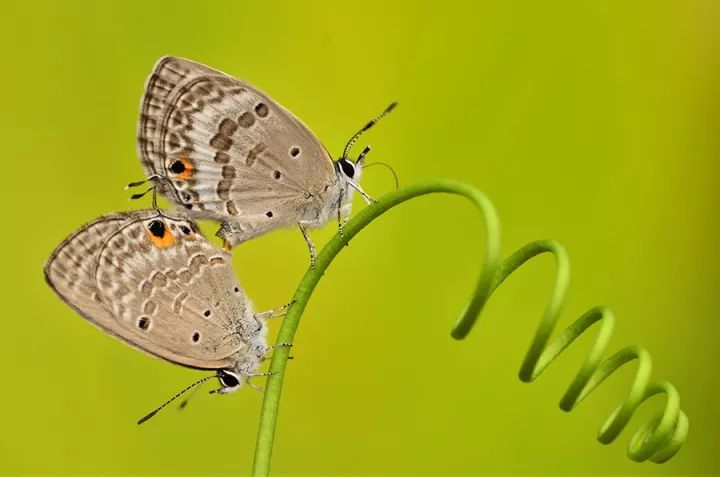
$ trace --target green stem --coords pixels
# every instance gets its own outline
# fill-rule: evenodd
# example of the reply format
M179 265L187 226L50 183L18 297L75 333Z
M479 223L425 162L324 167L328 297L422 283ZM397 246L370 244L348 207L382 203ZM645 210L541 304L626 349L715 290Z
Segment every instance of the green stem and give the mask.
M561 409L569 411L606 378L619 367L634 360L639 360L638 370L630 392L624 403L608 418L597 438L604 443L612 441L627 424L636 408L644 401L655 394L662 393L667 395L666 405L662 411L633 435L628 451L630 458L637 461L649 458L655 462L664 462L673 456L684 442L688 428L687 416L679 409L679 396L669 382L648 382L651 367L649 354L639 347L626 348L603 361L599 361L610 337L613 319L610 311L601 307L593 308L573 323L548 345L548 341L561 312L569 282L569 262L562 246L552 241L537 241L523 247L503 261L499 262L500 228L495 210L485 195L471 186L453 180L435 179L404 187L388 194L356 215L344 228L344 236L335 235L317 256L315 268L307 270L294 295L294 303L288 310L277 337L277 342L293 342L300 318L315 287L334 258L355 235L372 221L396 205L419 196L434 193L449 193L466 197L482 212L487 236L484 263L471 298L452 329L451 336L459 340L467 336L490 295L507 277L528 260L542 253L552 253L557 259L557 274L551 298L520 371L520 379L528 383L538 377L551 361L581 334L595 323L602 323L597 339L577 376L561 401ZM262 408L256 446L253 475L264 476L269 474L272 450L285 371L290 348L280 347L273 352L270 369L274 374L268 378Z

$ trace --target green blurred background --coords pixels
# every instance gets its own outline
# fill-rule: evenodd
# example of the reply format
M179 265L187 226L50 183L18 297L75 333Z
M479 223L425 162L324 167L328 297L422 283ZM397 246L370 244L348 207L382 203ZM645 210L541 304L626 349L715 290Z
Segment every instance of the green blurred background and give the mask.
M0 474L216 475L249 472L262 395L248 389L228 397L199 395L182 414L171 408L139 429L135 420L203 373L174 366L139 353L96 330L59 301L42 280L42 264L56 244L79 225L105 212L149 205L149 200L128 203L124 184L144 177L135 153L136 116L145 78L160 55L171 54L195 59L256 84L304 120L336 156L351 133L395 99L401 106L360 142L374 147L369 159L392 163L404 183L442 175L475 184L491 197L502 219L505 255L530 240L553 237L568 247L574 277L562 327L593 305L608 304L618 316L611 350L638 343L653 353L654 377L675 383L692 424L689 439L679 456L664 466L631 463L623 451L640 418L610 447L594 441L599 425L627 392L634 368L623 369L570 415L556 406L593 339L585 336L534 384L520 384L516 374L553 282L553 261L545 256L522 270L497 292L469 339L455 343L448 333L478 273L484 239L476 211L462 199L438 196L415 200L378 220L343 251L321 282L302 320L283 395L273 469L284 474L390 473L539 474L711 474L719 472L718 337L718 120L720 68L719 3L714 1L562 2L372 2L15 2L4 5L0 30L3 57L1 135L9 181L2 239L3 334L0 421ZM233 255L237 273L259 310L286 303L309 262L300 232L286 229L240 246ZM388 171L369 168L362 182L371 195L380 196L394 187ZM313 235L320 245L336 230L330 225ZM638 414L645 418L663 404L658 398Z

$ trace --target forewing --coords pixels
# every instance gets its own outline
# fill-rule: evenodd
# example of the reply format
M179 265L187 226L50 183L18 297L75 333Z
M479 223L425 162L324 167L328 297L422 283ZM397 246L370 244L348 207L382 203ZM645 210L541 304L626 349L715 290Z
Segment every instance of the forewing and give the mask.
M141 108L138 145L141 159L148 175L155 174L169 178L161 188L168 198L201 216L249 225L260 232L294 223L313 198L322 193L337 179L330 156L310 130L288 111L263 93L245 82L191 61L167 56L158 62L147 82Z

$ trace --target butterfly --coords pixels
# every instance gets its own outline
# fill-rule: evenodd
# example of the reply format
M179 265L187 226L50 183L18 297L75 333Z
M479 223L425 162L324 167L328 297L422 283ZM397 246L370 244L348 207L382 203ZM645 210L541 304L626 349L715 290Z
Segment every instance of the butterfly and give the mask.
M231 265L231 257L228 252L213 245L200 232L194 222L153 209L105 215L77 229L56 248L47 261L44 269L46 281L62 300L91 323L120 340L140 350L173 363L196 369L215 370L215 374L190 385L186 390L216 376L222 386L214 392L225 394L236 391L252 377L267 374L257 371L268 350L266 319L281 314L285 307L262 313L254 313L252 304L241 287ZM152 416L168 402L140 421Z
M217 234L229 249L238 244L276 229L298 224L306 241L314 264L315 248L307 230L322 226L335 217L342 234L342 219L350 215L352 191L358 191L369 204L374 201L359 185L366 155L371 148L366 147L354 161L347 156L358 137L397 105L393 102L383 113L369 122L352 137L338 160L334 161L313 133L294 115L264 93L245 82L190 60L169 56L159 59L146 83L138 123L138 155L148 178L153 180L158 191L177 206L184 207L192 218L217 220L222 224Z

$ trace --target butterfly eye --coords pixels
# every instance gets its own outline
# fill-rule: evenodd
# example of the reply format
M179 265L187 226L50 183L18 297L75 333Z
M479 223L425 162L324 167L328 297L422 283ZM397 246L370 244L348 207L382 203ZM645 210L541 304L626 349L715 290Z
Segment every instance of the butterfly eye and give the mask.
M339 165L343 172L346 176L352 179L355 173L355 169L353 164L349 161L343 158L338 161Z
M224 371L220 371L218 377L220 380L222 385L226 388L233 388L239 386L240 382L236 376L228 372Z

